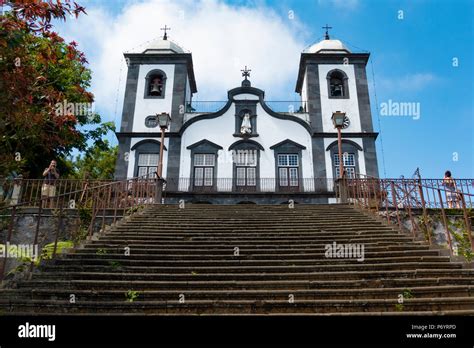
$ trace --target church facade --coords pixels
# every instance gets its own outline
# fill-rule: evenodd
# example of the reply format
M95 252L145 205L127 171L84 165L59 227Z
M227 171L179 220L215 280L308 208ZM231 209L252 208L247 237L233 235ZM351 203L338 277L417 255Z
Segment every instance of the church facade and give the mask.
M165 132L162 176L166 179L165 202L176 202L182 199L193 202L228 203L248 202L257 203L281 203L292 199L297 202L318 203L334 200L334 179L339 177L339 164L337 134L331 119L334 112L346 113L342 138L344 174L351 177L359 173L377 177L378 171L375 143L377 135L373 130L366 71L369 53L352 53L338 40L325 39L302 51L295 90L301 101L297 103L288 103L282 110L266 100L264 91L251 85L247 68L242 71L244 79L241 85L228 91L227 101L214 105L192 101L197 88L193 67L192 55L165 37L153 42L141 53L125 53L128 70L120 132L116 132L119 143L119 155L116 166L116 180L146 175L155 175L159 161L161 131L157 121L157 114L168 113L171 117L170 125Z

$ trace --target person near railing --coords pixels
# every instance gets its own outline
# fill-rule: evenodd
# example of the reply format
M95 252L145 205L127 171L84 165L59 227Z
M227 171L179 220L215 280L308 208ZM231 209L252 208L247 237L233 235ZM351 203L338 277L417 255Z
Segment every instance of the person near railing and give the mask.
M448 207L449 208L454 208L455 205L458 210L460 208L459 193L457 189L456 183L452 176L451 172L449 170L445 172L445 173L442 184L445 186L446 192L446 196Z
M56 196L56 180L58 180L60 175L57 169L57 162L53 159L50 163L49 167L44 170L43 173L44 180L41 191L42 198L47 198L45 201L47 206L49 200L49 208L53 208L53 201L52 197Z

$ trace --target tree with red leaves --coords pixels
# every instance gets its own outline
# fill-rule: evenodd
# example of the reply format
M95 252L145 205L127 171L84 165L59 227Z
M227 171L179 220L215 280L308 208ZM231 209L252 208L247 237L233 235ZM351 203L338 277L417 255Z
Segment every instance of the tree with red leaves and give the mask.
M77 16L86 12L84 8L72 1L8 1L0 0L3 4L3 12L0 17L0 176L5 176L13 171L36 178L52 158L60 159L70 154L73 149L85 152L89 150L88 143L94 142L96 146L108 146L101 138L109 131L113 129L113 123L101 123L101 116L82 106L91 106L94 100L93 94L87 91L91 81L91 71L86 67L87 61L83 53L78 50L75 42L66 43L56 32L52 31L52 20L66 20L67 16ZM93 130L85 130L84 126L92 126Z

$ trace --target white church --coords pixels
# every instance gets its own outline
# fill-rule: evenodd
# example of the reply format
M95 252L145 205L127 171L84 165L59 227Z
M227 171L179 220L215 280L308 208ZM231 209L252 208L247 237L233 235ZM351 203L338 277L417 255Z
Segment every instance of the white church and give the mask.
M331 119L334 112L346 113L342 135L343 164L345 175L352 177L358 173L378 177L375 141L378 134L373 130L366 70L369 53L352 53L340 40L330 39L327 31L325 39L304 50L301 54L295 88L301 102L281 105L265 100L265 91L251 85L250 72L245 66L241 85L228 91L228 99L222 103L198 102L193 100L197 90L191 54L167 38L166 31L163 38L153 41L141 52L124 54L128 65L128 71L120 131L116 133L119 143L119 156L116 163L116 180L146 175L155 176L159 160L161 132L156 114L167 113L172 117L165 134L164 143L162 175L165 180L165 202L174 203L182 199L189 202L226 203L255 203L276 204L286 202L290 199L302 203L322 203L334 201L334 180L339 177L339 165L337 132Z

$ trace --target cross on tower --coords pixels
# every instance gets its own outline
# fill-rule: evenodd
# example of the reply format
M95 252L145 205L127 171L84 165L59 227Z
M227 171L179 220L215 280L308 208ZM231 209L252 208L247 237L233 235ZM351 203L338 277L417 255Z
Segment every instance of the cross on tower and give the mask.
M333 28L331 27L329 27L327 23L325 27L321 27L326 30L325 35L325 40L329 40L330 39L329 36L328 30Z
M246 65L245 67L242 71L241 69L242 73L242 76L246 78L244 79L247 80L247 77L250 77L250 74L251 70L246 68L248 67Z
M171 28L166 26L165 24L165 27L160 29L161 30L165 31L164 32L163 40L167 40L167 30L170 30Z

